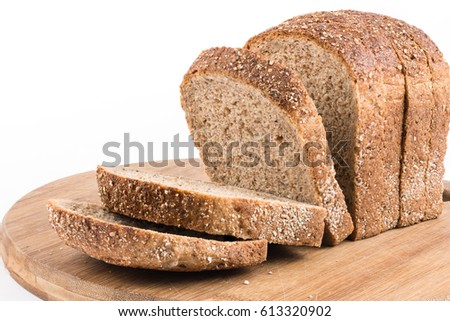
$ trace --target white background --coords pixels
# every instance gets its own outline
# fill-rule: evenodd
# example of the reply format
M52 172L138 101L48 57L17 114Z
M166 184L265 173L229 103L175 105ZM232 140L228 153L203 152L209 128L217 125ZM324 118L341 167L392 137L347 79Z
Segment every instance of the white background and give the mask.
M172 139L174 134L179 133L182 139L187 137L188 132L179 103L179 85L185 72L201 50L214 46L240 47L252 36L295 15L321 10L354 9L383 13L405 20L423 29L438 45L446 57L450 58L450 44L448 37L450 22L444 1L295 1L170 1L148 1L1 1L0 6L0 165L2 171L0 182L0 219L20 197L39 186L62 177L94 169L97 164L109 159L102 154L102 145L109 141L123 142L123 133L129 132L132 140L155 143L157 160L161 158L161 143ZM0 300L33 300L37 299L18 286L0 263ZM448 156L445 161L448 168L450 160Z

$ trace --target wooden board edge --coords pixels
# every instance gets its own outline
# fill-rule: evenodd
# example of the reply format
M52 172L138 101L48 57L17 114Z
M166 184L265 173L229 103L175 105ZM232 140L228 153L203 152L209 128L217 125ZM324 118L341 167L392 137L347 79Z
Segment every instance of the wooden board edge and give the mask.
M22 287L26 290L39 298L43 300L51 300L48 294L41 290L37 287L33 283L29 282L25 279L23 274L27 267L23 266L21 267L23 268L16 271L12 267L15 263L13 258L17 256L17 252L14 256L7 248L11 249L11 240L7 237L6 232L3 228L4 224L0 224L0 254L5 268L9 273L13 280L14 280ZM36 275L34 279L38 278Z

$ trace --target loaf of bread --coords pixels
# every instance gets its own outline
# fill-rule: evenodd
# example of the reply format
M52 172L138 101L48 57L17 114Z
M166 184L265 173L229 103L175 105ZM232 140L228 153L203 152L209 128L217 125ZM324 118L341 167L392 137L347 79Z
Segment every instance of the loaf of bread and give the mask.
M341 150L333 148L335 158L343 157L344 162L336 164L337 179L344 192L349 210L352 215L355 227L353 239L370 237L397 226L404 226L435 217L441 213L443 164L448 128L448 67L436 47L421 31L398 20L380 15L353 11L317 12L293 18L250 39L245 47L267 58L289 67L304 83L323 119L326 130L331 133L330 146L344 140L349 143Z
M114 265L138 268L172 271L185 271L218 270L249 266L261 263L266 260L267 252L267 242L263 240L241 241L227 241L223 238L214 239L207 235L154 224L148 222L136 220L110 212L98 205L80 202L61 200L51 200L48 204L50 223L60 238L68 245L83 252L92 257Z
M266 260L268 243L314 246L337 245L349 236L355 240L367 238L396 227L402 227L438 217L442 210L443 177L450 104L450 69L438 48L424 32L400 20L377 14L346 10L331 12L321 12L295 17L250 39L243 49L212 48L201 53L185 75L181 87L181 102L189 128L212 182L169 176L129 167L97 167L98 190L103 205L63 200L48 201L49 220L58 235L67 244L105 262L123 266L173 271L219 270L256 265Z
M323 208L249 190L181 177L176 177L152 173L147 171L125 167L117 167L111 168L98 166L97 177L100 197L105 208L111 211L134 218L171 226L218 235L229 235L243 239L264 239L272 243L295 245L321 246L326 210Z
M329 152L322 120L301 82L295 77L293 72L269 60L262 59L248 50L227 48L212 48L201 53L185 76L181 86L181 101L191 133L206 167L206 171L212 181L273 194L323 207L328 211L325 220L324 244L336 245L346 238L353 230L351 218L348 213L342 192L335 179L335 173ZM224 157L217 159L218 151L210 152L211 145L216 149L226 151Z

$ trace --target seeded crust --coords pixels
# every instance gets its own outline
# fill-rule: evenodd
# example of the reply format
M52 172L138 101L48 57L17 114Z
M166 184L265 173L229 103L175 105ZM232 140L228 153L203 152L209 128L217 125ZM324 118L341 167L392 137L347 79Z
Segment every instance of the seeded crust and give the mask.
M400 203L401 207L398 227L403 227L427 220L437 218L442 211L442 179L444 171L443 163L446 147L446 140L448 129L448 110L449 84L448 66L439 50L427 35L417 28L399 20L387 16L353 11L352 14L364 17L366 22L382 30L390 40L403 66L402 70L405 77L405 109L403 125L402 158L402 170L400 174Z
M426 220L437 218L442 212L443 203L442 201L443 185L442 181L444 172L444 160L447 144L450 98L450 82L449 67L442 54L432 40L421 30L402 21L387 17L386 19L391 19L398 28L404 30L407 35L422 49L425 55L431 78L431 89L433 97L434 105L431 109L431 121L429 126L423 124L424 129L430 132L428 144L428 155L425 173L425 187L420 186L426 193L428 201L427 209L423 212L401 217L399 221L399 227L406 226Z
M181 85L181 104L186 113L188 125L195 138L196 125L193 121L196 105L188 100L191 82L197 77L203 77L207 75L219 75L242 83L252 87L273 103L274 108L277 108L285 114L292 125L296 128L300 140L304 142L316 142L323 146L327 146L325 131L320 117L304 87L291 71L269 60L262 59L253 53L243 49L223 48L212 48L202 52L189 69ZM313 196L309 200L302 199L302 195L298 195L297 200L306 201L312 204L325 207L327 211L325 222L324 244L331 245L339 244L343 240L353 231L353 224L347 210L343 194L337 183L333 166L323 162L318 166L310 166L306 171L314 190L310 191ZM212 169L207 167L206 170L211 179L221 181L220 177L213 175ZM325 151L319 157L326 158ZM199 154L203 157L201 148ZM206 142L197 142L201 144Z
M429 145L431 134L429 127L434 107L434 101L432 90L431 74L427 64L427 59L424 52L409 35L406 28L395 19L381 15L354 11L350 11L350 14L364 21L373 31L377 30L378 35L387 39L394 50L402 66L401 70L404 76L405 92L401 162L399 200L400 198L400 213L398 225L403 227L405 221L420 221L429 210L430 205L428 192L431 182L426 178L428 158L430 154Z
M320 246L323 235L326 210L323 208L235 187L221 185L209 182L202 182L186 178L161 175L124 167L110 168L99 166L97 170L97 179L100 197L104 206L110 211L122 214L130 217L165 225L174 226L215 235L229 235L243 239L264 239L272 243L295 245Z
M399 215L399 180L403 110L404 80L401 71L402 67L389 42L378 30L367 32L368 25L365 20L353 15L351 11L339 11L337 12L322 12L295 17L250 39L245 47L264 55L271 51L264 46L264 41L270 42L289 37L313 41L332 54L345 65L357 88L357 122L354 134L353 157L349 162L349 170L343 169L338 178L346 194L346 199L356 227L351 238L356 239L371 237L396 226ZM271 58L283 63L283 59L290 59L276 52Z
M359 13L368 19L372 24L380 26L388 36L403 66L402 70L405 78L405 107L403 125L402 156L402 166L400 174L400 215L398 225L403 226L404 222L414 220L425 215L429 208L429 198L428 193L430 182L426 179L427 165L430 152L429 145L431 134L429 128L434 107L434 100L432 92L431 74L427 64L427 59L425 53L410 36L405 28L394 19L389 17L375 14Z
M145 222L121 217L117 214L108 212L99 205L63 200L49 200L48 205L50 223L60 238L68 245L83 252L92 257L114 265L137 268L171 271L193 271L229 269L260 264L266 260L267 250L267 242L262 240L244 241L220 241L195 237L173 234L177 230L153 226Z

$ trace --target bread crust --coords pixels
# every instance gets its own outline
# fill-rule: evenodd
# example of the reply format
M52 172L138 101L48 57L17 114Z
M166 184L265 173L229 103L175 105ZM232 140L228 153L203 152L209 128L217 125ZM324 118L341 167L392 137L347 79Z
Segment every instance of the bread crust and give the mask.
M294 76L293 72L272 61L266 60L247 50L221 47L208 49L202 52L192 65L185 76L181 85L181 103L188 117L190 112L185 97L192 78L207 74L222 75L242 82L253 87L260 92L285 114L301 136L303 142L316 142L323 146L327 146L325 131L320 117L312 101L302 83ZM322 164L308 169L315 188L315 196L314 205L322 206L326 208L328 212L325 222L324 244L335 245L343 241L353 230L353 224L347 209L342 192L335 179L334 167L322 162ZM323 151L321 159L325 159L327 151Z
M403 123L402 168L400 175L400 215L397 227L402 227L438 217L442 210L442 181L444 170L444 159L446 148L446 141L448 130L448 108L450 93L450 83L449 68L438 48L423 31L403 21L384 15L353 11L353 15L361 16L373 27L381 29L392 44L402 65L402 70L405 77L405 115Z
M266 260L267 252L267 242L262 240L225 242L160 232L148 229L116 223L96 217L96 213L113 216L118 214L107 213L100 205L60 200L50 200L48 204L49 220L56 233L67 245L79 250L92 257L114 265L137 268L171 271L193 271L229 269L249 266L259 264Z
M387 19L391 19L398 28L404 30L404 33L422 49L425 56L431 79L431 89L434 105L430 107L431 111L431 121L428 126L421 125L430 133L428 144L428 155L425 173L425 179L426 185L422 188L427 196L428 202L427 209L423 212L415 213L415 215L404 216L399 222L399 227L407 226L418 222L436 218L442 213L443 205L442 197L443 189L444 161L447 145L448 124L449 120L450 92L450 80L449 67L442 54L434 42L423 31L416 27L408 24L403 21L387 17Z
M97 180L99 188L99 194L103 204L107 209L127 216L160 224L169 225L216 235L229 235L243 239L265 239L271 243L294 245L303 245L319 247L322 241L326 212L324 208L296 202L287 203L267 194L268 200L228 196L217 196L190 189L189 184L190 180L186 178L178 178L186 183L186 187L176 187L150 180L131 178L127 171L140 171L131 168L113 169L100 166L97 169ZM204 182L204 184L221 186L217 184Z

